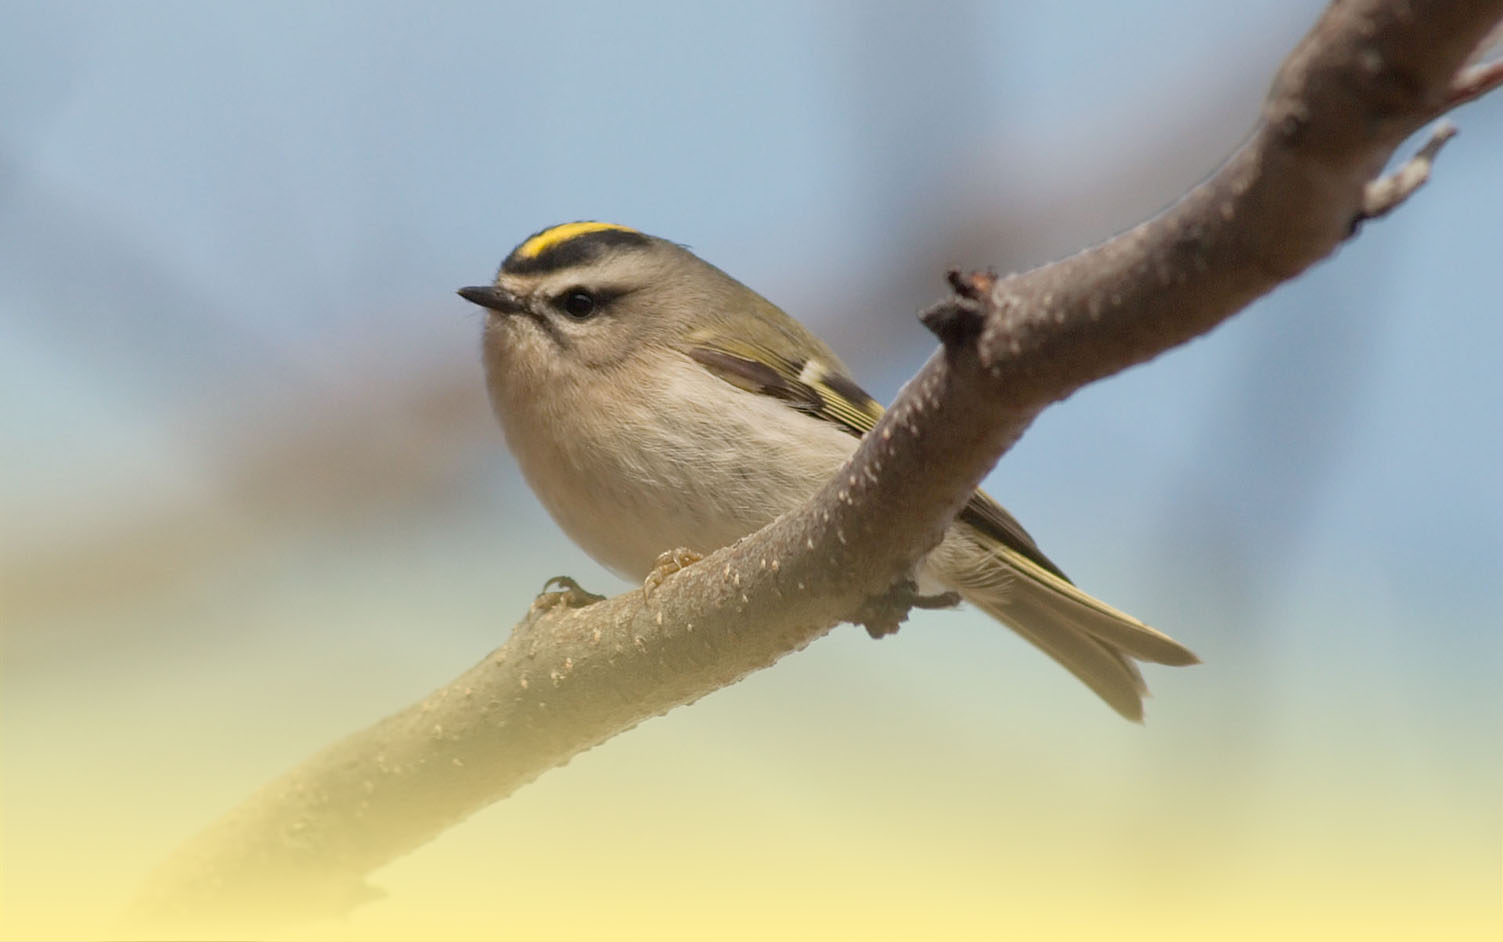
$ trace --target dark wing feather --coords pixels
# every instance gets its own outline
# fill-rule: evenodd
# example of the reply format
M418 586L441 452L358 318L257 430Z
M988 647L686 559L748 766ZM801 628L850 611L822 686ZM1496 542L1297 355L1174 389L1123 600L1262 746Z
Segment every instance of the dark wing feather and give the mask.
M972 496L957 518L1019 553L1065 581L1070 582L1067 576L1039 549L1031 536L1009 512L993 499L983 492L977 491Z
M687 348L688 355L714 375L742 389L782 400L798 411L835 424L854 437L861 438L874 427L885 409L837 367L817 359L793 361L761 346L747 341L717 342L701 341ZM977 490L960 513L958 519L1068 582L1062 571L1044 555L1020 523L992 498Z

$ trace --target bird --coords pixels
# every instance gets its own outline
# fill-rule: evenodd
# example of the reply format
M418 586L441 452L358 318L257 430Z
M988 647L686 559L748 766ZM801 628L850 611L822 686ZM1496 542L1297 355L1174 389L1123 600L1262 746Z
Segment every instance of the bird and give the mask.
M492 284L458 289L461 297L486 309L482 354L488 394L510 450L529 485L558 525L592 558L627 579L648 580L668 561L688 562L748 535L811 498L845 462L884 412L822 340L767 299L680 244L615 223L578 221L547 227L524 240L504 259ZM919 584L946 588L1013 630L1065 668L1123 717L1141 723L1147 689L1137 662L1182 666L1199 662L1187 646L1077 588L1012 515L978 489L916 571Z

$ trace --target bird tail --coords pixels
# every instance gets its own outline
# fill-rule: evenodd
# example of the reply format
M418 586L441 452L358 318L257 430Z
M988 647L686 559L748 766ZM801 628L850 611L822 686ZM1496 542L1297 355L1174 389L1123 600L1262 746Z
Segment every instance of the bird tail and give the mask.
M1071 672L1125 718L1141 723L1146 686L1135 661L1181 666L1200 662L1190 650L1161 632L1081 591L1068 581L1011 548L968 536L960 538L970 544L963 560L947 545L932 559L938 577L959 592L963 598L1012 628ZM986 555L978 560L976 549Z

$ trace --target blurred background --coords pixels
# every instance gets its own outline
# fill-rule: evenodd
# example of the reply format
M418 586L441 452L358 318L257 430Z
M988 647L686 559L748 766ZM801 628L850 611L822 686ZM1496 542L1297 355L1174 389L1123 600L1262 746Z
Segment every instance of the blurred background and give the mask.
M115 936L110 920L167 851L313 750L420 697L500 644L547 577L567 572L598 592L627 589L567 543L528 493L488 412L477 355L481 316L452 291L488 279L515 242L553 222L606 218L682 241L816 327L885 402L935 346L913 315L940 295L946 266L1024 268L1077 250L1151 215L1212 170L1249 131L1274 68L1320 11L1310 0L1251 5L1076 0L1055 4L5 4L0 49L0 413L3 418L3 660L0 664L0 932L9 937ZM304 936L557 939L1029 937L1497 938L1503 845L1503 394L1498 246L1503 243L1503 94L1457 113L1462 131L1419 196L1324 263L1201 341L1090 388L1045 413L988 483L1080 585L1193 646L1203 666L1150 670L1148 725L1127 725L1051 662L975 612L923 613L880 644L848 625L771 669L598 747L374 876L389 897Z

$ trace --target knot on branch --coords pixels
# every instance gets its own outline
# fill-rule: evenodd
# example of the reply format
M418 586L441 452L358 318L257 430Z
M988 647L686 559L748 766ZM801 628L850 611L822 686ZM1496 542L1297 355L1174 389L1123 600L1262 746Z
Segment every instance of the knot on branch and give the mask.
M947 279L954 293L952 297L936 304L920 314L920 321L933 332L949 350L970 344L980 334L985 322L987 299L997 280L996 274L991 271L964 273L957 269L947 271Z
M934 609L951 608L960 604L961 598L957 592L948 591L932 595L919 594L916 583L911 579L905 579L890 587L884 594L867 599L850 620L864 627L873 639L895 633L912 609Z

